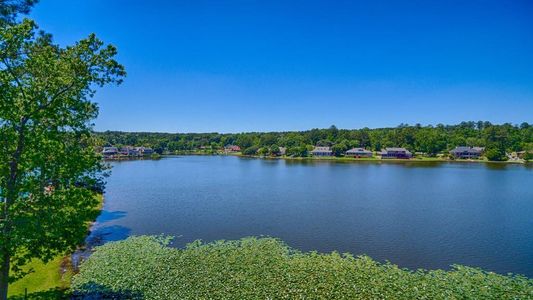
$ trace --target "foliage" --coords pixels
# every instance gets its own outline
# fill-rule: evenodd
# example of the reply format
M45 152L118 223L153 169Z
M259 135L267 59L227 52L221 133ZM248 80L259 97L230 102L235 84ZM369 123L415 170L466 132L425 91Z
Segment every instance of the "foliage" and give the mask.
M332 146L331 150L335 156L341 156L349 149L348 144L349 142L345 140L344 140Z
M102 246L81 266L80 273L73 278L73 289L79 293L96 291L137 294L147 299L357 299L527 299L533 297L533 280L520 276L504 276L464 266L453 266L451 271L426 271L422 270L410 271L388 263L378 263L366 256L353 257L349 254L330 253L322 254L314 252L302 253L292 249L275 238L246 238L235 241L219 241L207 244L197 241L182 249L176 249L165 246L168 240L157 237L140 236Z
M287 156L298 157L306 157L308 154L307 147L303 146L299 146L295 147L291 147L287 148L286 153Z
M203 146L219 149L228 144L237 144L243 149L257 147L263 156L270 154L273 145L287 148L286 156L307 156L307 148L315 146L331 146L336 155L340 156L348 149L354 147L362 147L374 151L378 151L385 147L404 147L413 152L421 152L434 156L440 153L446 154L456 146L476 146L492 148L496 148L499 154L494 156L488 155L494 159L502 159L501 153L525 150L533 145L533 127L526 123L515 125L507 124L497 125L481 122L463 122L457 125L422 126L418 124L412 126L404 124L394 128L360 129L351 130L339 129L333 126L327 129L314 129L298 132L281 132L225 134L213 133L153 133L103 132L98 134L103 144L120 146L125 145L149 146L173 153L176 150L183 150L194 151Z
M242 149L248 148L255 144L252 136L245 134L241 134L236 137L235 142L238 146Z
M253 146L249 147L243 150L242 153L244 155L255 155L257 153L258 149L258 147L256 146Z
M495 146L490 146L485 149L485 155L489 161L502 161L507 160L505 149Z
M280 155L281 151L279 146L275 144L271 146L269 150L270 155L275 156Z
M73 249L83 241L86 234L86 222L95 217L97 187L102 186L104 166L95 151L91 120L97 116L98 108L91 100L97 87L110 83L119 83L125 74L123 67L114 60L116 49L110 45L106 46L93 35L65 48L53 43L50 35L39 30L33 21L26 19L21 22L0 27L0 142L0 273L0 299L4 299L7 292L8 272L12 271L12 280L22 274L20 267L33 258L39 258L46 262L62 252Z
M268 147L262 147L257 150L257 154L261 156L265 156L268 155L269 151ZM252 146L255 148L258 146Z
M46 263L38 259L33 259L21 268L27 275L14 282L9 285L9 295L18 295L22 299L26 288L28 293L28 299L61 299L57 295L62 295L70 286L70 281L74 272L69 256L59 255ZM99 194L96 198L98 203L94 208L96 212L100 212L103 206L103 195Z
M36 4L39 0L0 0L0 26L7 24L12 24L17 16L17 15L22 14L28 14L32 6Z
M525 161L529 161L533 160L533 152L526 151L526 153L524 155L524 159Z

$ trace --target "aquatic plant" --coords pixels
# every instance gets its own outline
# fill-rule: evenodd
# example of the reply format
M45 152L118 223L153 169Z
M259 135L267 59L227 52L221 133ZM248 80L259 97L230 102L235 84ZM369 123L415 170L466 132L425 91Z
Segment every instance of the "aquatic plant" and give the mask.
M305 253L292 249L278 239L250 237L234 241L218 241L205 244L199 241L190 244L182 249L168 247L169 239L164 237L140 236L98 247L94 254L81 266L80 273L73 278L73 288L77 294L92 293L110 293L115 296L124 292L129 297L152 299L301 299L306 298L321 299L533 299L533 280L517 275L501 275L474 268L455 265L450 271L436 270L432 271L403 269L389 263L379 263L366 256L353 256L349 254L309 252Z

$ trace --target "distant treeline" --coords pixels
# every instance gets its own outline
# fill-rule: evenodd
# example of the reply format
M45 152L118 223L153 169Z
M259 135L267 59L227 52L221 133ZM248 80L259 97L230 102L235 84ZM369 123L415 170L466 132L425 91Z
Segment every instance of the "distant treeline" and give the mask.
M244 154L266 153L279 147L286 147L286 155L295 156L306 156L313 146L331 146L335 155L340 155L352 147L360 147L376 151L386 147L403 147L413 152L422 152L429 156L434 156L440 153L445 153L457 146L474 146L485 147L485 156L491 160L506 160L505 152L526 151L533 150L533 124L523 123L519 125L507 124L496 125L489 122L477 121L479 122L465 122L455 125L449 125L423 126L419 124L413 125L402 124L395 128L357 129L339 129L335 126L325 129L314 129L296 132L255 132L231 134L211 133L154 133L109 131L96 133L102 140L102 145L124 145L147 146L151 147L158 153L173 153L191 151L215 151L227 145L237 145L242 148Z

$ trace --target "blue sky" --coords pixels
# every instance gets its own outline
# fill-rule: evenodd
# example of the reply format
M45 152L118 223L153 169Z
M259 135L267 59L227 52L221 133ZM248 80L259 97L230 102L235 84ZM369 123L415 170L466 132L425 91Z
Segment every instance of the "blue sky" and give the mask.
M93 32L105 42L114 44L119 50L118 60L127 68L128 76L120 87L105 87L94 97L100 106L100 116L95 122L97 130L188 132L224 132L301 130L328 127L333 124L340 128L382 127L395 126L401 123L452 124L465 120L486 120L496 123L533 123L533 1L277 1L199 1L73 0L69 1L41 0L30 15L62 45L70 44Z

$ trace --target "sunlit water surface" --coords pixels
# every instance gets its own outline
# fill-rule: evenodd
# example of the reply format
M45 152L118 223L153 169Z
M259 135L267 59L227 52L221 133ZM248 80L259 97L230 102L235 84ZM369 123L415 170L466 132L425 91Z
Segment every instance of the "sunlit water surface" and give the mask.
M334 251L366 254L380 261L388 260L402 267L415 268L446 268L455 263L478 267L501 273L514 272L533 277L533 168L520 165L461 163L391 163L369 162L347 163L248 159L224 156L185 156L164 158L160 160L143 160L112 163L113 168L106 189L104 210L98 219L88 240L92 244L122 239L130 235L163 234L175 236L174 246L180 247L196 239L207 241L265 235L280 238L292 247L302 250Z

